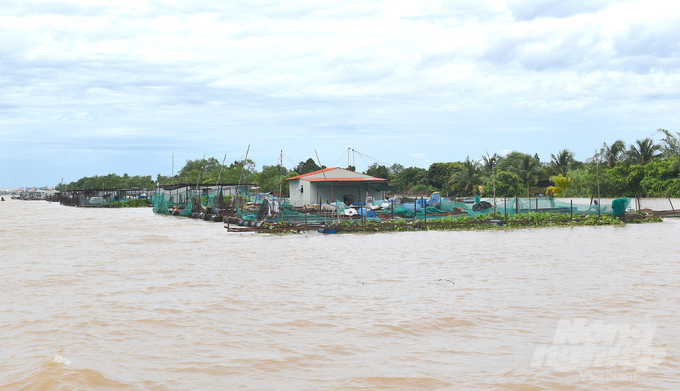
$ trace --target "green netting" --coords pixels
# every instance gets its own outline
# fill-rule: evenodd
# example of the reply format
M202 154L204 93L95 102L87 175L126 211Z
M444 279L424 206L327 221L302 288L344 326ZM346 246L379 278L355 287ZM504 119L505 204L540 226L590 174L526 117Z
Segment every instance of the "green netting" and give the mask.
M168 206L166 202L165 197L159 197L156 191L154 198L154 203L153 212L161 214L169 214Z
M343 201L342 201L338 199L336 199L336 213L334 213L338 216L343 216L346 209L347 211L348 207Z
M629 198L616 199L610 204L598 205L596 201L586 204L570 202L548 197L526 198L496 199L495 212L502 215L512 215L532 212L581 215L595 215L600 214L604 215L621 216L631 203ZM467 203L446 199L442 199L436 208L427 207L427 218L435 219L441 217L429 215L452 213L475 216L494 212L493 199L479 200L489 202L493 207L478 211L473 210L475 203ZM408 208L403 208L402 204L394 203L394 216L402 218L421 218L425 215L422 209L415 211L412 203ZM377 212L383 216L392 214L392 204L389 208Z
M612 212L614 217L619 217L623 216L623 215L630 204L632 199L628 198L617 198L612 201Z
M243 210L236 205L236 214L241 220L255 221L278 222L286 224L322 223L331 220L332 216L327 217L313 214L307 214L297 211L291 204L284 202L280 211L277 208L278 201L272 202L265 198L256 210L252 211Z
M216 196L212 195L207 198L207 200L204 206L210 210L214 210L215 204L215 197Z
M307 222L308 223L320 223L325 222L332 219L332 217L328 217L316 215L312 215L299 212L290 204L284 202L281 213L281 222L288 224L299 224Z
M191 216L193 207L193 204L191 200L187 203L187 204L185 208L178 214L181 216Z
M441 214L443 210L437 209L439 208L429 206L425 208L421 208L415 211L411 208L404 208L400 206L394 208L394 215L405 218L412 218L414 217L423 218L427 215L434 215ZM379 214L386 215L392 214L392 209L385 209Z

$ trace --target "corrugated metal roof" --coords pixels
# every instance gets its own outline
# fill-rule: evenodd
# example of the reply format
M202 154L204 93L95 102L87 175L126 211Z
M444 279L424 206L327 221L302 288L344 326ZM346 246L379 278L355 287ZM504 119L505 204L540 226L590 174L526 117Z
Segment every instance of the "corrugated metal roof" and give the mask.
M387 181L386 179L378 178L336 167L332 167L316 171L290 178L286 180L301 179L312 182L326 181L341 182L350 181L354 182L358 181L363 182L383 182ZM328 177L324 174L328 172ZM318 175L323 172L323 176ZM334 171L332 173L328 171Z
M302 179L312 182L341 182L385 182L388 180L374 177L369 177L367 178L327 178L329 179L323 178L316 178ZM294 178L289 178L292 179Z

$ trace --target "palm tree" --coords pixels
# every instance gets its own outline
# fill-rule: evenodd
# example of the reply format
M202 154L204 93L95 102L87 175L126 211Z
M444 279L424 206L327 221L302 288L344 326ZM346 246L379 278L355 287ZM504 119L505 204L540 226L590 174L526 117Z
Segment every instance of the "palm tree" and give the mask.
M566 150L559 151L557 155L551 154L552 160L550 164L550 168L554 175L566 175L573 166L575 161L574 157L574 153L569 151L565 149Z
M590 165L571 171L568 175L570 179L570 187L574 190L576 194L585 194L588 190L591 183L596 180L595 175L591 166Z
M493 170L493 166L499 162L500 158L495 152L493 156L490 156L487 151L486 155L482 155L482 165L485 170L490 172Z
M647 164L660 155L659 153L661 146L654 143L651 138L647 138L643 140L636 140L636 145L630 145L630 150L629 148L628 154L631 160L635 163L643 166Z
M616 140L610 147L605 142L600 152L601 157L606 161L608 168L612 169L621 158L625 152L625 143L621 140Z
M485 179L483 173L483 169L478 161L471 161L468 155L463 163L461 170L453 174L449 181L449 184L454 191L459 191L463 194L468 194L470 191L472 195L476 194L479 186L483 184Z
M530 188L529 181L533 179L535 184L539 180L537 175L540 170L540 164L538 160L534 157L527 155L523 155L517 162L515 169L518 175L522 180L526 182L527 188L527 197L529 197L530 192Z
M554 175L549 178L556 186L549 186L545 192L550 193L556 196L563 196L568 190L570 186L571 181L570 177L563 176L562 174Z
M662 157L667 158L676 155L680 155L680 132L677 132L678 136L671 134L668 130L664 129L660 129L656 130L666 136L661 140L663 144L662 149Z

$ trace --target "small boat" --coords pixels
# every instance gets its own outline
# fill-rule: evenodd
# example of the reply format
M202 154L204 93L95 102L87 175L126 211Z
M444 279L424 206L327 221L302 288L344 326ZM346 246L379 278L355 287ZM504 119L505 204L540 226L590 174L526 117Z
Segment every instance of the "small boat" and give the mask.
M328 234L337 234L338 231L337 228L331 227L326 227L324 228L319 228L318 231L319 233Z
M1 202L2 201L5 201L4 197L0 197Z

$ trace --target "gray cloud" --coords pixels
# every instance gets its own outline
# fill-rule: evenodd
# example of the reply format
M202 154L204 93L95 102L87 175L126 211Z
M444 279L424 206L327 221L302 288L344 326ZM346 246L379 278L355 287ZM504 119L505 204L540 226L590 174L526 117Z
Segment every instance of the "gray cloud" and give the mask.
M575 15L598 12L608 7L614 1L608 0L572 0L568 1L558 0L507 0L507 6L513 18L518 21L530 21L539 18L567 18Z
M328 4L309 1L290 4L274 1L246 2L157 2L130 8L113 3L103 8L75 2L53 3L9 2L0 12L0 162L19 176L29 176L41 169L12 165L24 155L41 165L49 165L49 154L68 155L72 181L86 174L76 167L87 167L91 175L115 171L137 173L168 172L171 151L191 160L204 154L243 154L250 143L258 164L273 164L281 148L296 162L308 158L314 149L332 163L349 146L385 161L413 165L426 164L413 153L427 153L428 161L460 160L466 156L509 149L536 152L543 156L564 148L583 154L602 144L591 135L603 128L634 134L634 129L671 128L679 122L675 111L680 83L676 12L655 11L643 18L615 3L511 2L506 9L496 3L477 1L452 1L394 4L358 1ZM145 170L130 170L129 158ZM541 137L515 136L540 133Z

